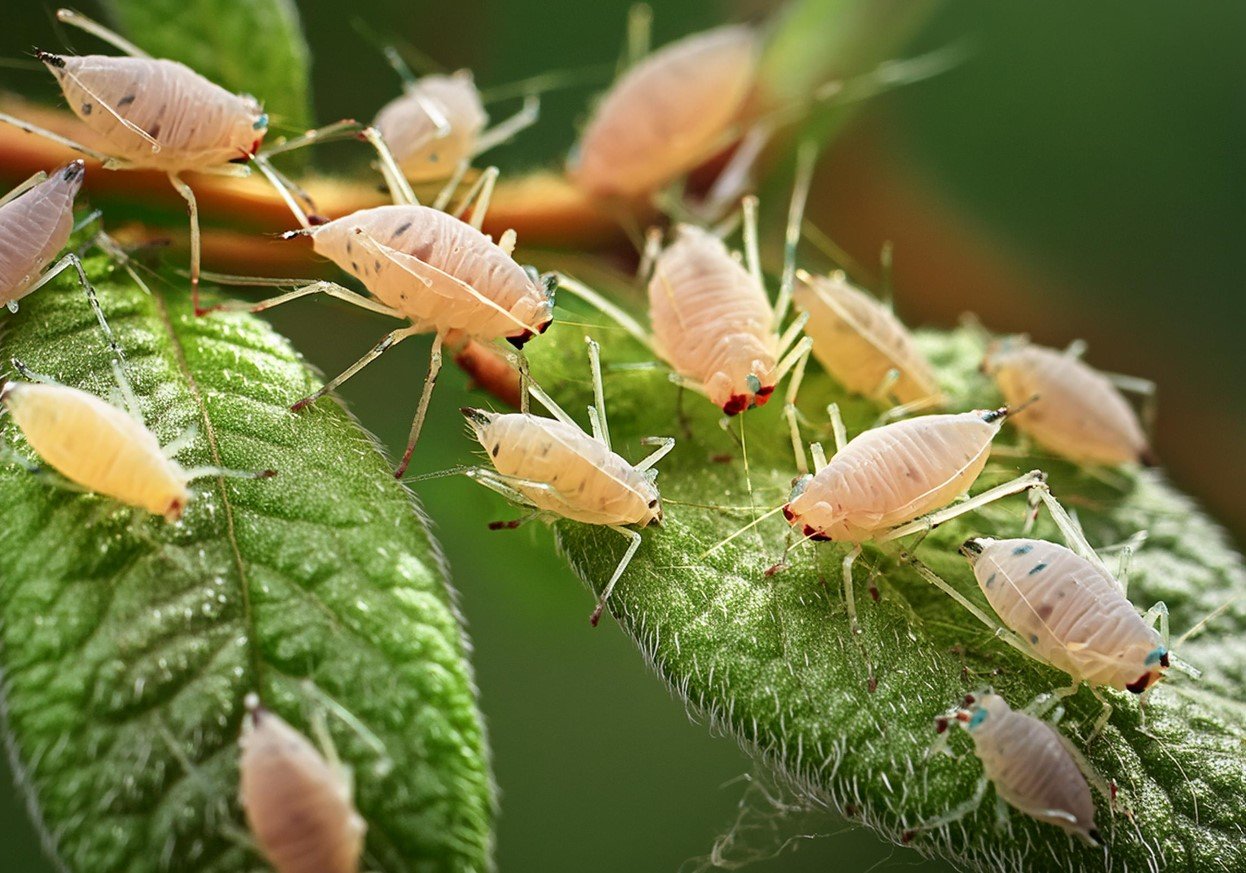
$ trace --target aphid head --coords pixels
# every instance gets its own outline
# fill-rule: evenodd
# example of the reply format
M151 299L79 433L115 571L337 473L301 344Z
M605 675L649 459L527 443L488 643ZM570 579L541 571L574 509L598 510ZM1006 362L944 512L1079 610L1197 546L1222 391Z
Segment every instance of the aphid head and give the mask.
M234 121L230 133L230 144L239 150L241 156L235 162L244 163L259 151L268 129L269 117L258 100L253 96L241 93L238 97L242 104L242 110Z
M736 366L728 365L728 369L735 372L719 371L706 384L706 391L711 400L722 408L726 415L735 416L748 409L763 406L767 403L773 393L775 385L770 381L771 368L762 360L753 359Z
M80 188L85 177L85 163L82 159L78 159L67 164L56 172L57 177L71 186L72 190L71 196L76 194Z
M171 523L179 521L183 515L186 507L190 500L190 491L184 488L179 494L173 496L169 501L163 513L164 518Z
M800 513L793 508L792 504L804 493L813 477L811 474L804 474L794 479L788 501L783 507L783 512L784 516L791 524L795 525L800 517Z
M1147 653L1144 659L1144 664L1147 669L1133 682L1126 685L1126 689L1135 694L1141 694L1164 678L1165 672L1171 664L1170 654L1167 648L1163 646L1159 646Z

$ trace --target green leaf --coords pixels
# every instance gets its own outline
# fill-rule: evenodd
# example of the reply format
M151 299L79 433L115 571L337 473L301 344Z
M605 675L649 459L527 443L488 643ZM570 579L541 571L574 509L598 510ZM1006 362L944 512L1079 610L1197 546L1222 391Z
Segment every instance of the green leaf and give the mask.
M898 549L867 546L855 569L862 635L850 636L841 587L841 544L806 544L792 552L787 570L765 576L782 554L788 527L779 514L710 554L709 549L787 498L795 469L778 399L719 428L720 412L695 394L684 397L692 437L679 437L677 392L661 369L620 368L649 358L617 329L594 331L603 344L609 425L616 450L635 462L649 451L638 443L644 435L676 435L677 448L659 465L666 520L644 531L644 543L616 588L610 608L657 674L712 728L730 732L801 795L805 805L831 807L900 845L904 832L968 799L982 770L964 734L952 737L958 758L929 755L935 718L970 692L992 684L1015 708L1067 684L1067 677L1020 656L949 598L896 561ZM993 801L959 824L918 835L911 848L977 870L1077 871L1112 870L1246 870L1246 750L1243 746L1246 604L1239 601L1178 653L1205 672L1198 683L1174 673L1149 698L1144 724L1135 696L1107 691L1116 711L1102 736L1086 743L1100 706L1086 688L1069 700L1062 729L1117 786L1132 819L1096 798L1107 850L1085 849L1058 829L1010 811L1007 829L997 828ZM1246 594L1246 571L1221 530L1155 472L1113 472L1113 485L1051 458L996 456L979 489L1039 466L1048 470L1055 495L1078 512L1092 542L1104 547L1145 529L1150 537L1134 557L1130 595L1142 607L1166 600L1177 635L1232 598ZM966 596L990 612L956 546L972 535L1019 536L1026 502L1018 496L937 528L916 553ZM532 345L533 374L566 409L583 411L591 399L586 358L578 330L556 330ZM1000 399L976 369L981 349L966 332L920 336L949 393L964 408L997 406ZM627 545L615 532L571 522L557 523L558 544L579 576L598 592ZM874 422L878 410L845 394L812 363L799 406L815 422L825 422L827 402L841 403L851 437ZM1044 513L1037 536L1058 537ZM867 659L872 662L878 688L869 690ZM872 602L867 578L877 584L879 600ZM1006 428L1001 445L1016 439Z
M280 475L265 481L202 480L180 525L123 508L111 500L57 488L9 463L0 468L0 658L10 754L49 848L67 869L77 871L252 871L258 861L228 834L243 825L237 803L237 745L245 695L251 691L305 732L318 708L327 718L337 749L355 771L357 805L368 824L366 870L478 871L491 867L492 780L463 636L440 553L412 496L398 483L370 438L342 408L328 401L295 415L287 405L320 383L281 337L251 315L191 316L185 289L159 280L151 297L100 257L87 263L123 350L147 423L165 443L195 425L195 442L177 457L185 467L214 463L241 470L275 468ZM106 396L113 387L107 348L77 283L62 280L28 299L9 321L1 352L65 383ZM381 755L306 688L306 679L360 720L385 746ZM3 439L20 454L31 454L8 418Z
M105 5L120 31L153 56L178 60L230 91L252 94L263 103L276 127L298 133L311 125L310 84L310 56L293 0L107 0Z

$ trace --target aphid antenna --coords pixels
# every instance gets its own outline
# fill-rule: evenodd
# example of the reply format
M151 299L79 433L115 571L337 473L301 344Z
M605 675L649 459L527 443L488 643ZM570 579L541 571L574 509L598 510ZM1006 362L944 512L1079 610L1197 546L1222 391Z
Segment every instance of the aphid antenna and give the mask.
M52 377L32 370L21 360L16 357L11 357L10 360L12 365L22 377L25 381L34 383L54 385L62 384Z
M125 39L110 29L88 17L69 8L58 8L55 13L57 21L80 29L98 38L130 56L140 58L150 58L151 56L133 43Z
M379 778L391 772L393 762L383 741L357 717L354 713L322 689L311 678L305 678L300 684L301 690L323 710L331 713L353 731L359 738L379 758L373 770Z
M360 17L353 17L351 26L360 36L374 48L382 53L388 63L405 85L412 83L418 78L412 68L424 74L449 72L449 68L442 64L407 41L382 36Z
M1246 600L1246 596L1240 595L1228 600L1217 607L1178 638L1173 648L1179 649L1189 640L1194 638L1199 634L1213 621L1238 604Z
M278 475L278 471L270 468L257 471L242 471L213 466L202 466L188 469L183 472L187 482L199 479L213 477L246 480L256 480L272 478Z
M988 423L992 423L1003 420L1020 413L1041 400L1041 396L1036 393L1022 403L1013 407L1006 406L993 410L986 411L983 415L983 420Z
M774 308L773 324L777 326L782 325L790 306L795 275L797 250L801 234L801 226L819 150L817 142L810 139L801 143L798 149L792 196L790 201L784 239L784 257L780 285Z
M612 320L638 342L651 352L653 351L652 342L645 330L636 320L621 308L596 291L565 273L557 273L558 288L565 290L592 306Z
M782 504L756 518L752 521L698 556L698 560L703 560L711 554L740 536L770 517L782 511L783 506Z

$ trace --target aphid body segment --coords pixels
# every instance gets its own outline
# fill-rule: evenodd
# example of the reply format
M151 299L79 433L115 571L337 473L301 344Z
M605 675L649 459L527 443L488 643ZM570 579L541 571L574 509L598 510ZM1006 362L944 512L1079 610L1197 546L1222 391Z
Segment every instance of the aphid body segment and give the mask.
M933 370L916 345L910 333L889 308L849 283L842 271L826 276L814 276L802 270L797 272L798 281L793 292L793 302L798 311L809 315L804 331L813 341L813 355L834 378L850 391L883 401L892 396L902 404L937 405L942 398Z
M175 461L165 455L155 434L129 413L85 391L61 385L9 381L0 392L0 399L36 453L66 478L86 489L176 521L191 497L186 473Z
M1059 827L1092 845L1102 844L1102 840L1095 823L1095 805L1080 757L1053 726L1028 713L1014 710L998 695L987 693L967 699L967 707L958 711L953 722L961 725L972 738L976 754L983 765L984 780L974 799L955 811L923 825L923 830L953 821L972 811L979 805L987 779L994 784L997 795L1010 805L1028 816ZM950 719L942 718L936 722L940 731L946 730Z
M591 196L603 198L633 198L653 192L727 146L745 100L753 86L759 49L756 31L745 25L730 25L693 35L663 47L628 70L601 100L583 134L568 170L573 182Z
M350 774L339 764L326 760L308 739L275 714L263 708L251 696L240 740L240 797L248 824L262 855L281 873L357 873L367 825L354 807Z
M111 158L136 167L147 167L173 173L214 167L247 159L257 152L267 130L267 116L254 96L232 94L179 62L147 57L118 57L103 55L63 56L41 51L40 58L57 80L72 111L108 144Z
M384 105L374 120L374 127L379 130L406 178L414 182L436 181L449 177L461 162L468 161L477 153L478 140L488 120L481 98L470 72L464 70L448 75L432 74L407 84L404 94Z
M1030 344L1020 337L994 344L983 361L983 369L994 377L1006 403L1017 404L1036 396L1039 400L1017 416L1016 426L1048 450L1078 463L1114 465L1132 462L1154 463L1148 440L1136 414L1109 377L1086 364L1077 354ZM1140 380L1128 380L1139 385L1150 385Z
M526 406L521 413L499 414L471 408L462 409L475 436L488 453L494 468L469 469L468 475L514 502L534 508L534 516L545 514L611 528L629 540L628 548L602 592L590 620L595 626L609 596L641 542L640 534L631 528L660 523L663 513L652 467L675 446L672 438L649 438L641 442L659 447L636 465L611 450L597 344L588 339L593 372L595 405L589 409L593 435L586 434L565 411L536 385L524 385L525 396L530 391L556 418L552 420L528 414ZM521 522L498 525L514 528Z
M730 416L767 402L775 388L780 338L775 328L771 304L757 279L732 257L726 246L714 233L683 223L676 228L674 241L658 255L647 289L655 352L673 367L676 373L704 391L710 400Z
M1062 545L1040 540L973 538L960 548L971 563L977 582L998 616L1043 660L1069 674L1074 681L1141 693L1161 679L1169 665L1169 653L1161 634L1143 619L1121 590L1121 586L1099 562L1093 562Z
M16 189L0 207L0 303L16 311L18 300L40 287L66 266L77 263L76 258L67 258L46 274L44 270L66 245L74 225L73 210L75 198L81 186L85 174L83 161L78 160L58 169L41 181L30 180L35 184L24 190Z

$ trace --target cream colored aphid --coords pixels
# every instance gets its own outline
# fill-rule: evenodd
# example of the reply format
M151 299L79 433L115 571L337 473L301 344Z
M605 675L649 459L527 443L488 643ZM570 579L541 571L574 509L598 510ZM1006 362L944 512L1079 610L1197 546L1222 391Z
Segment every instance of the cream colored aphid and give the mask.
M504 339L518 349L553 322L553 292L559 278L551 273L541 277L533 268L520 266L512 257L516 234L508 230L497 243L480 231L497 174L496 167L487 170L474 190L468 192L455 212L462 213L475 196L470 224L436 208L420 205L378 132L368 128L363 134L379 152L381 170L396 201L394 205L365 209L314 227L292 198L286 202L303 227L285 236L310 236L316 252L330 259L363 283L373 297L367 298L333 283L288 279L257 280L208 274L214 280L236 284L303 285L295 290L245 307L255 313L311 294L324 293L377 313L409 321L411 326L392 331L358 361L315 392L292 405L296 412L334 390L394 345L412 336L434 333L430 364L406 448L394 475L403 476L417 443L442 360L443 344L460 345L472 338L485 341Z
M193 429L162 449L156 435L144 425L134 393L118 361L112 368L127 409L122 409L90 393L57 383L31 372L23 363L13 358L13 364L26 381L7 381L0 391L0 401L37 455L74 485L176 522L193 496L188 484L204 477L267 478L277 474L272 469L254 473L230 471L214 467L184 469L174 458L194 437ZM103 313L96 309L97 316L104 325Z
M856 631L856 615L852 584L852 567L865 542L887 542L931 528L1008 495L1032 488L1045 481L1041 471L1033 471L955 505L948 505L967 493L987 463L993 440L1009 413L1008 409L916 417L867 430L848 443L837 407L830 407L837 451L828 463L822 456L821 447L814 444L815 473L799 477L782 512L792 526L801 530L807 539L854 543L843 562L845 598L852 626ZM804 457L792 408L788 412L800 468L804 469Z
M1152 397L1155 385L1143 379L1099 372L1080 359L1085 345L1075 342L1065 352L1032 344L1023 337L1014 337L992 344L983 362L983 370L993 376L1007 403L1017 403L1036 396L1040 400L1015 419L1016 427L1043 447L1067 459L1084 464L1116 465L1129 462L1156 463L1138 416L1119 391L1120 387Z
M354 806L351 774L330 751L327 760L306 737L262 705L253 693L246 700L248 712L240 739L240 798L250 830L261 853L279 873L357 873L366 831L366 824Z
M196 313L203 314L198 304L200 245L197 203L193 191L181 176L187 172L240 177L250 173L246 163L255 159L268 128L268 117L255 97L230 93L179 62L152 58L136 46L88 18L70 10L59 9L57 19L87 31L123 51L128 57L98 55L64 56L42 51L37 54L56 78L72 111L107 144L107 152L96 150L1 112L0 121L59 143L97 160L109 170L150 169L165 171L172 186L187 201L191 232L191 279ZM312 132L298 141L317 139L323 132ZM333 125L324 131L336 131L342 125Z
M826 276L815 276L801 270L793 294L795 309L809 316L804 331L813 341L813 355L836 380L851 392L867 396L881 403L897 402L910 409L940 405L943 399L932 368L918 349L911 335L890 308L851 284L841 270Z
M568 165L569 176L578 187L593 197L627 199L648 195L697 166L737 138L741 109L753 87L759 50L757 32L745 25L730 25L689 36L668 45L634 64L615 84L597 106ZM631 52L633 61L643 53L643 39L634 39Z
M76 160L48 174L38 173L0 199L0 302L16 313L19 300L42 287L67 268L74 267L84 289L90 287L76 254L68 254L50 268L45 270L66 245L74 225L73 206L85 174L83 161Z
M595 406L590 408L591 436L535 384L528 389L556 418L551 420L526 413L499 414L471 408L462 409L476 437L489 454L494 469L474 468L467 475L511 500L536 510L531 518L546 515L609 527L629 540L629 546L603 590L590 620L595 626L610 595L641 542L641 535L627 526L643 527L661 522L662 512L653 466L673 448L673 438L650 438L643 442L660 446L635 466L612 451L606 417L597 343L588 339L594 384Z
M919 832L943 826L974 812L983 800L988 784L993 784L999 799L1032 818L1057 826L1090 845L1101 845L1103 841L1095 823L1095 804L1089 787L1091 782L1107 798L1110 791L1078 751L1054 726L1026 712L1014 710L997 694L967 695L963 707L936 720L936 729L944 735L950 724L958 724L971 736L976 754L983 766L983 775L972 797L954 809L903 834L906 843ZM1007 814L1001 807L1001 822Z

